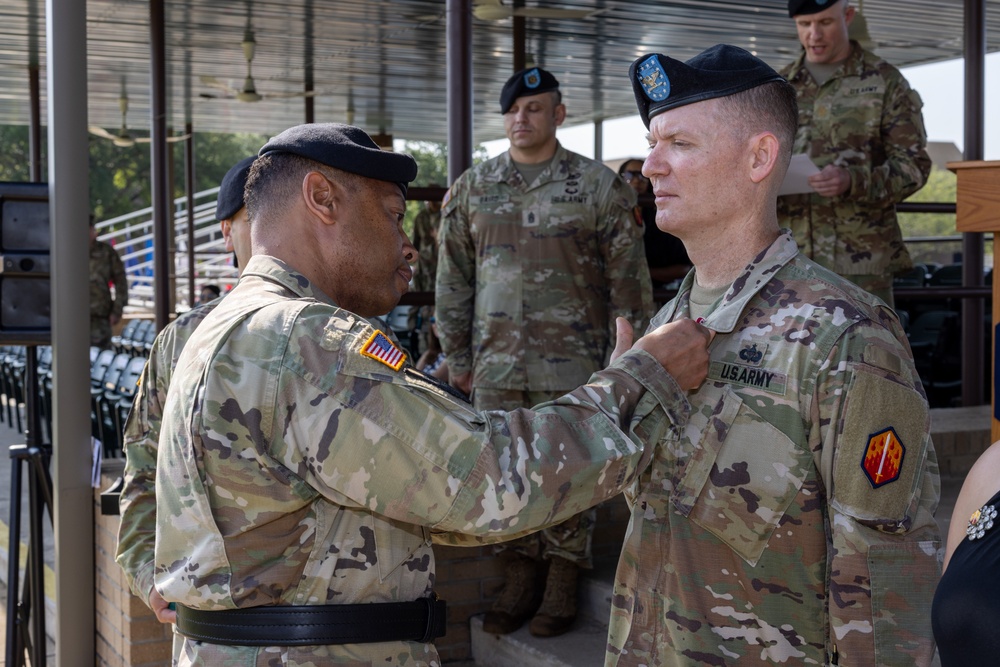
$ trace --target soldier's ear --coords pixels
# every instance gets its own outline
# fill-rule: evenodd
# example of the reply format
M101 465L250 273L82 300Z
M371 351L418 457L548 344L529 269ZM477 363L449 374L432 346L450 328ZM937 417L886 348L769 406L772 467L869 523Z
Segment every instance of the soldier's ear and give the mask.
M557 127L562 125L565 120L567 112L564 104L560 103L554 108L555 124Z
M307 209L326 224L332 224L338 217L338 205L339 199L337 195L339 186L318 171L311 171L303 178L302 187L302 194Z
M779 159L780 151L780 142L772 132L762 132L752 137L749 142L750 148L749 160L750 164L750 178L752 182L759 183L769 176L774 171Z

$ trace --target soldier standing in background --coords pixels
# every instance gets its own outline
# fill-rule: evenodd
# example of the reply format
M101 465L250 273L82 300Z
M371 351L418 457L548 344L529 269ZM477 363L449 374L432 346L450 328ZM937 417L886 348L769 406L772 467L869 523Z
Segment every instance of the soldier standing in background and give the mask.
M510 150L463 173L451 187L444 202L436 292L436 321L452 384L471 395L477 410L510 409L534 405L565 393L606 364L615 342L615 319L620 315L641 331L652 311L651 286L640 227L632 217L637 195L606 166L562 148L555 134L567 115L555 77L538 67L519 71L506 82L499 101ZM500 546L505 564L506 586L484 619L484 630L499 634L511 633L531 617L530 632L537 636L557 636L569 630L576 616L577 569L592 567L590 549L594 515L592 511L533 536ZM535 585L545 560L549 565L545 586ZM544 589L540 607L536 594Z
M437 268L437 247L439 234L441 201L424 201L423 206L414 218L413 237L412 242L418 253L418 258L414 273L413 284L414 291L434 293ZM416 332L418 337L419 353L423 354L430 346L431 326L434 310L433 305L412 307L408 329ZM440 184L432 183L427 187L438 188Z
M904 244L894 205L923 187L931 170L919 94L911 89L899 70L849 39L848 28L856 12L847 0L788 0L788 12L795 22L803 53L780 72L796 90L800 118L793 153L806 153L822 171L808 178L816 193L779 197L779 224L792 230L802 253L862 287L893 307L892 275L912 268L912 260Z
M172 373L183 348L195 330L205 318L222 300L217 298L180 315L156 336L124 429L125 468L123 473L124 483L120 498L121 519L116 559L123 570L132 592L150 607L161 622L174 622L176 616L153 586L153 565L156 507L155 478L159 433ZM229 170L222 180L217 202L216 218L220 223L226 251L235 253L238 269L242 270L251 256L249 232L244 201L245 182L256 155L243 159Z
M435 570L431 541L474 544L516 537L565 519L620 492L651 456L640 443L687 422L686 390L698 387L705 375L710 334L689 319L646 334L629 352L630 332L624 319L611 365L589 377L589 383L550 403L509 413L476 411L450 388L413 369L379 316L394 307L408 288L415 251L402 229L407 184L417 173L411 157L384 151L360 129L338 124L307 124L287 129L263 146L247 180L246 197L253 255L235 288L199 326L178 358L163 416L156 473L155 586L167 602L177 602L177 631L183 635L179 665L440 665L432 640L444 634L445 604L433 594Z
M90 291L90 344L104 349L110 348L113 329L121 320L124 308L128 301L128 289L126 273L121 259L113 247L106 243L97 240L96 218L91 214L90 219L90 240L89 263ZM110 287L113 283L114 289L113 298Z
M708 381L689 395L693 415L685 428L671 431L655 448L654 461L626 493L633 513L615 578L606 667L790 664L839 665L930 665L934 650L928 611L938 577L939 532L934 517L940 488L927 404L900 321L882 301L800 254L792 237L778 228L776 196L787 169L796 127L795 90L771 68L743 49L719 44L685 63L657 53L640 57L630 68L631 83L652 146L642 170L651 180L660 228L681 238L694 265L671 302L652 318L652 326L690 316L714 331Z

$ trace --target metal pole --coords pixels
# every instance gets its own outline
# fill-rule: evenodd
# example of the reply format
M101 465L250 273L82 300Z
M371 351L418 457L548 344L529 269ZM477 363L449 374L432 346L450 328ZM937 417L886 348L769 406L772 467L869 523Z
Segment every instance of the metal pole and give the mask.
M513 72L518 72L527 67L526 54L526 21L524 17L520 16L513 16L512 22ZM515 0L514 7L523 6L523 1L519 2Z
M35 65L29 68L29 153L30 181L37 182L42 182L41 159L41 122L39 66Z
M17 654L24 648L19 646L18 611L18 598L20 593L19 578L20 559L21 473L21 462L20 453L26 449L26 444L9 447L9 455L11 462L11 480L10 484L11 502L9 510L9 529L7 588L7 603L5 665L11 666L20 664Z
M170 213L169 179L167 147L166 114L165 29L164 0L150 0L151 98L151 175L153 218L155 319L157 331L161 330L168 324L171 303L170 286L170 269L168 217Z
M449 184L454 182L472 163L472 9L471 0L447 0L447 40L448 138L448 170Z
M594 121L594 159L599 162L603 161L603 119L598 119Z
M53 452L55 567L55 597L58 602L55 613L56 664L64 667L80 664L83 656L95 656L95 608L93 494L91 479L90 415L88 402L79 400L89 392L89 339L83 334L89 328L89 248L86 218L89 207L89 185L87 115L87 4L78 0L46 0L47 112L48 116L47 163L50 200L53 379Z
M964 142L964 160L983 160L984 149L985 97L984 84L986 41L985 0L964 0L964 24L965 42L964 55L965 77ZM984 394L985 363L984 358L984 303L977 299L966 299L962 305L962 403L967 407L985 403ZM962 233L963 285L970 287L984 285L984 242L982 233Z
M185 133L187 137L184 144L185 152L185 179L187 218L187 242L188 254L187 258L188 272L189 306L194 307L196 300L195 273L195 266L194 193L195 184L194 165L193 124L189 121L185 126Z
M40 449L32 444L29 436L28 451L29 456L28 465L29 513L29 536L28 562L26 567L30 593L32 637L33 636L31 665L45 667L46 663L46 645L44 587L44 556L42 522L43 505L40 501L42 490L39 484L38 472L30 459L41 457Z
M32 0L28 2L28 47L29 69L29 159L30 181L35 182L42 182L41 161L41 126L39 60L39 36L41 32L39 28L38 1Z
M314 92L314 9L312 0L307 0L305 7L304 28L304 51L303 55L305 64L304 71L304 89L307 94L305 98L304 121L307 125L315 122L315 98L307 93Z

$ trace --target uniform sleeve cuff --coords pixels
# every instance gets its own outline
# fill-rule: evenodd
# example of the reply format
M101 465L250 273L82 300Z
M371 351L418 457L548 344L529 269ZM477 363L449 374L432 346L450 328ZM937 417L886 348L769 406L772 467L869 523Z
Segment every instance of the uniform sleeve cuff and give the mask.
M652 355L643 350L630 350L611 364L611 368L617 368L627 373L644 386L649 393L653 395L663 408L673 425L682 426L686 424L690 415L691 407L687 399L686 393L675 380Z

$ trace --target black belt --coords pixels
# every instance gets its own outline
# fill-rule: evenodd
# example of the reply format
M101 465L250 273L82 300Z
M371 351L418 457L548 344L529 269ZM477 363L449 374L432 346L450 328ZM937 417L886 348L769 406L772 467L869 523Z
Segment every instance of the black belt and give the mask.
M422 598L416 601L383 603L313 606L267 606L230 610L207 611L192 609L177 605L177 628L180 633L193 640L226 645L247 646L295 646L407 641L426 643L446 633L446 602L432 598Z

